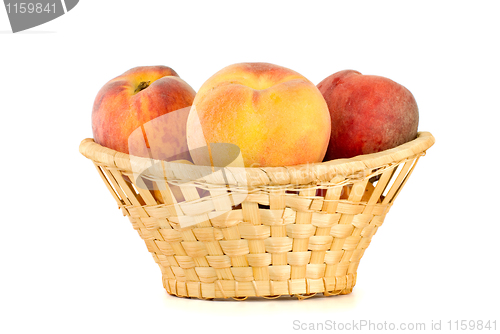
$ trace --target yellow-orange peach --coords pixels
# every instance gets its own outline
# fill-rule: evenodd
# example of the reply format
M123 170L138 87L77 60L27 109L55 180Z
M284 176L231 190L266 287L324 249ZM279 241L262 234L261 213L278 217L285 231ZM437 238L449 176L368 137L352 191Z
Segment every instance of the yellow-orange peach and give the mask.
M200 149L212 143L226 143L235 145L240 149L245 166L284 166L320 162L325 155L330 135L330 117L326 103L316 86L299 73L283 67L266 63L239 63L227 67L216 73L203 84L195 98L187 122L187 141L194 163L202 165L212 165L214 160L213 151Z

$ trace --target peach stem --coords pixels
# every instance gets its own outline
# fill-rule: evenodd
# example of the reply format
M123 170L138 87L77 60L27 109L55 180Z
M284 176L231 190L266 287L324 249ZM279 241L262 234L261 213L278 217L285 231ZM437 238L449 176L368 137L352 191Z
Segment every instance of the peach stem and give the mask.
M144 82L140 82L138 86L134 92L135 93L137 93L143 90L149 86L151 81L142 81Z

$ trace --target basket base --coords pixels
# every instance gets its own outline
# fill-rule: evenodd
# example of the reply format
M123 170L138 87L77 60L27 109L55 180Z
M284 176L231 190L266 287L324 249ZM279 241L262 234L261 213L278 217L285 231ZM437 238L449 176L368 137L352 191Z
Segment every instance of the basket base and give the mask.
M321 293L325 296L345 295L351 293L356 282L356 273L342 276L314 279L294 279L283 281L252 281L218 280L210 283L181 281L174 279L164 278L163 285L167 292L171 295L179 297L204 299L211 300L232 298L236 300L244 300L250 297L255 297L269 299L276 299L280 297L295 297L299 299L305 299Z

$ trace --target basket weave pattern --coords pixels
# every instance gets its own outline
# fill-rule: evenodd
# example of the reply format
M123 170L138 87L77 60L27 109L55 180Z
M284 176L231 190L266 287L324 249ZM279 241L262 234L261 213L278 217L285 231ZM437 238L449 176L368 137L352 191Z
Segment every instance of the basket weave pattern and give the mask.
M303 298L319 293L326 295L349 294L356 283L356 273L359 262L392 205L414 169L417 161L435 141L430 133L421 132L415 140L390 150L374 154L304 166L264 168L245 168L246 181L237 177L221 182L216 173L202 177L191 177L188 183L182 173L194 174L199 166L185 165L176 172L166 171L164 162L134 157L105 148L88 138L80 143L80 152L93 162L99 174L121 210L127 216L161 269L164 288L171 295L209 299L231 297L238 299L254 296L270 298L287 295ZM143 171L154 164L156 171L154 177L148 177L148 172L138 175L134 172L141 163ZM184 198L180 202L172 191L173 185L177 185ZM243 189L245 194L243 202L236 199ZM153 184L154 192L143 186L148 183Z

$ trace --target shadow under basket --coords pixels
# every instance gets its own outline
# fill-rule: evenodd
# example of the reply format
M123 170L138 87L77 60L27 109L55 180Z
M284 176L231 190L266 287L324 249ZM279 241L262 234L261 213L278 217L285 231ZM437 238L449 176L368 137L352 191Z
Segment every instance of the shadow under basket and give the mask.
M434 138L429 132L419 132L416 139L395 148L377 153L313 164L282 167L247 168L239 167L215 168L136 157L100 146L91 139L82 140L79 151L86 157L92 160L100 176L121 210L128 218L161 269L164 287L168 293L176 296L209 299L230 297L240 300L253 296L268 298L290 295L302 299L320 292L327 296L351 293L356 281L356 273L359 262L392 205L414 169L418 160L434 142Z

